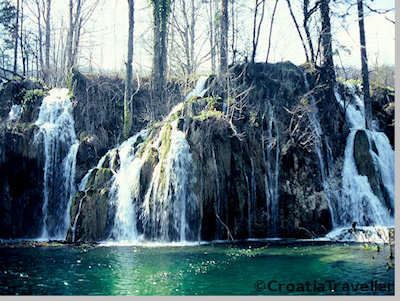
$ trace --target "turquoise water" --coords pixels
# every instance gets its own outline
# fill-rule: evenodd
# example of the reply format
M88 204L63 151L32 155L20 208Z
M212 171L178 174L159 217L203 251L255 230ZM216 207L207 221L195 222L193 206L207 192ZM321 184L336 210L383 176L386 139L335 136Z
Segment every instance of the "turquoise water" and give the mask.
M14 295L18 294L87 295L241 295L340 294L394 294L394 287L381 287L379 292L371 290L370 280L376 283L389 284L394 281L394 269L388 267L389 249L384 247L379 253L375 248L366 248L361 245L331 244L327 245L268 246L259 244L246 245L207 245L187 247L109 247L102 246L90 247L59 246L55 247L0 247L0 294ZM339 286L333 291L328 287L334 285L332 281L349 286ZM362 282L370 287L361 287ZM321 283L325 284L323 292Z

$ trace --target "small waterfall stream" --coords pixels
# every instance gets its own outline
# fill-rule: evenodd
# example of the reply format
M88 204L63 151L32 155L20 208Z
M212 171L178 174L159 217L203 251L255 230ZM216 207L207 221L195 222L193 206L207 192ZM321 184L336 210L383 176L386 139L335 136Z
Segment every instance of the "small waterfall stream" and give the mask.
M111 190L111 194L116 206L116 213L112 235L115 240L122 242L130 242L138 239L138 234L136 226L137 222L137 213L136 202L139 195L140 187L140 174L142 162L143 162L141 158L136 158L136 153L138 141L139 138L145 137L146 132L140 132L120 145L117 149L120 160L120 167L114 178Z
M64 239L66 235L69 223L69 208L71 196L75 193L75 174L76 156L79 144L75 134L74 121L72 113L73 109L68 89L54 89L49 92L49 95L44 98L40 108L38 120L34 123L40 128L35 137L35 144L43 147L45 160L44 170L43 204L42 208L43 216L42 239Z
M330 173L332 167L330 163L334 160L330 159L326 165L325 162L325 158L323 154L323 145L324 141L328 150L330 150L329 144L327 140L323 141L323 133L320 122L318 114L318 108L314 97L311 91L309 96L311 104L311 113L309 114L309 118L310 122L314 129L314 133L316 137L316 142L314 146L317 155L320 174L324 192L327 198L329 209L331 214L333 227L337 226L336 225L336 220L332 203L338 199L337 195L333 192L329 182L328 177ZM305 73L304 75L304 79L306 90L310 92L310 86ZM329 158L329 151L326 158Z
M198 237L197 233L190 233L194 229L188 223L188 215L194 211L197 203L196 197L193 191L193 186L196 182L193 171L192 158L190 151L190 147L186 140L185 133L179 130L177 126L177 120L171 123L170 144L170 148L164 159L160 160L154 170L153 178L143 204L144 209L142 218L144 223L145 231L151 231L151 237L164 241L179 241L183 242L187 240L189 236ZM160 132L161 138L164 132ZM164 126L163 131L167 130Z
M356 165L354 157L354 143L356 134L358 130L363 130L367 134L370 145L375 144L377 149L377 153L371 148L370 153L374 159L374 164L380 174L384 185L389 192L393 204L394 200L394 194L393 190L394 180L394 153L388 139L384 133L374 131L365 129L365 121L364 106L362 101L355 91L354 87L349 87L354 100L349 103L345 103L345 101L336 90L336 97L338 102L346 110L346 119L350 128L350 133L347 139L344 158L344 162L342 174L343 198L338 204L335 216L339 227L349 227L354 221L360 226L389 226L393 224L393 220L388 209L380 199L374 194L367 177L359 174Z
M267 145L264 146L264 161L266 172L265 178L266 194L266 200L268 200L267 206L269 206L271 234L276 235L278 231L278 227L279 219L278 221L279 209L279 179L280 157L279 132L276 123L273 107L269 105L267 120L268 120L267 135Z

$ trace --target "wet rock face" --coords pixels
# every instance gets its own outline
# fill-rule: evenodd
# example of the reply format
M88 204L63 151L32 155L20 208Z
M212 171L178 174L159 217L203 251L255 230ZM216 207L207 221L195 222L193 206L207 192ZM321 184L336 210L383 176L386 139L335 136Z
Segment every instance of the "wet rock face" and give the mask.
M384 131L387 137L388 137L393 149L394 149L394 138L395 104L395 91L388 87L373 87L372 100L372 106L373 114L376 119L378 123L379 128Z
M193 235L189 236L190 240L236 239L274 237L295 237L308 238L324 235L333 227L327 198L323 192L323 186L315 147L306 147L290 135L287 129L292 115L286 109L291 110L298 105L306 91L302 71L292 64L279 64L275 67L260 65L238 66L237 73L242 74L235 83L237 89L245 90L252 87L249 91L249 101L256 110L244 108L241 116L235 116L233 124L225 117L218 82L213 82L205 98L188 99L180 112L172 115L178 130L185 133L192 158L195 182L194 189L197 211L186 214ZM153 134L143 143L147 146L140 174L140 196L135 202L141 209L155 172L155 166L166 157L163 150L170 148L170 138L167 134L162 137L161 146L151 147L158 134ZM140 217L143 212L139 209L137 216L137 229L148 239L157 239L159 229L155 229L143 224ZM91 232L86 227L97 228L97 221L91 220L94 224L82 224L82 234ZM99 194L90 198L101 200L101 187L97 187L92 190ZM170 238L176 239L176 231L172 228L167 230ZM165 120L160 127L170 128L172 120ZM88 234L83 234L79 239L86 240ZM158 205L154 204L150 210L156 210Z
M77 193L72 201L70 212L70 218L71 222L66 240L70 242L77 242L81 241L90 242L102 241L109 237L115 212L114 206L110 201L111 179L113 175L113 171L109 168L96 168L92 173L88 181L84 190Z
M355 136L354 145L354 157L357 169L360 175L367 176L373 192L379 199L384 201L386 207L389 208L393 212L394 209L386 188L383 183L379 170L376 165L376 163L372 155L373 152L376 153L378 152L376 147L373 142L371 143L366 131L362 130L358 130Z
M203 99L199 97L186 101L181 111L170 118L176 121L176 129L185 134L193 164L195 210L187 210L187 221L191 229L187 236L188 240L241 239L247 238L282 237L308 238L325 235L333 226L327 194L325 195L314 137L303 135L310 132L310 113L314 110L305 82L304 70L289 63L274 64L242 64L234 67L230 87L235 95L245 95L249 105L227 112L228 95L223 92L224 83L213 77L206 82L210 88ZM43 180L43 155L33 148L34 125L41 99L38 90L25 97L20 95L18 85L14 83L7 91L0 91L1 108L0 153L0 237L38 236L40 231ZM119 144L122 121L123 81L102 78L94 79L75 73L72 82L76 133L80 141L77 157L76 184L87 173L109 149ZM67 241L99 241L110 238L116 213L116 204L111 196L112 179L121 166L120 153L111 150L102 164L91 173L84 191L78 192L72 201L70 223ZM157 239L158 230L146 226L146 220L142 220L143 204L155 173L156 166L166 158L171 145L171 137L166 135L158 146L152 145L163 126L171 128L172 120L165 120L153 128L147 139L138 141L132 148L143 159L139 179L140 184L139 195L134 201L137 206L137 230L148 239ZM313 93L324 139L320 150L323 160L338 165L343 156L348 130L345 125L342 111L326 93L317 89ZM369 141L364 131L360 131L355 138L354 155L359 173L367 176L375 193L385 199L387 193L379 180L371 155L376 149ZM26 105L20 121L12 125L4 121L13 103ZM374 108L382 129L390 118L390 102ZM135 117L145 112L149 91L139 91L135 103ZM179 240L179 234L172 223L167 231L170 239ZM306 71L311 87L318 84L316 75ZM146 122L135 120L132 133L144 127ZM301 119L296 131L294 125ZM176 95L175 102L183 98ZM172 221L172 213L166 220Z
M310 153L305 153L301 150L292 149L290 152L283 156L281 168L282 168L281 177L282 181L281 192L279 199L279 213L281 236L286 237L314 238L328 233L332 228L332 219L327 198L323 190L320 172L318 168L316 154Z
M5 238L38 237L41 231L43 187L43 170L44 164L42 151L36 148L33 142L35 133L37 129L33 122L37 118L41 101L45 92L39 84L26 80L24 81L11 81L3 85L0 90L0 237ZM12 105L21 105L21 115L18 121L8 121L8 115Z
M40 235L41 227L43 187L43 161L41 155L32 144L35 126L25 125L25 127L15 128L0 128L0 147L1 152L0 167L0 237L4 238L33 237L37 237Z

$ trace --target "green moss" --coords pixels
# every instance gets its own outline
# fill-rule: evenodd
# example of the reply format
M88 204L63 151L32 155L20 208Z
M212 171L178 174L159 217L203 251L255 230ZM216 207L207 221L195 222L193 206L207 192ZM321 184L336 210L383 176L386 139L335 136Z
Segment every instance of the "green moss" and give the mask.
M146 150L153 139L159 128L161 127L162 123L160 122L153 122L148 126L149 134L147 138L146 138L144 142L139 145L139 149L137 150L136 155L138 157L142 157L145 153Z
M194 117L193 119L197 120L204 121L210 118L221 118L223 117L223 113L221 111L213 110L203 110L200 114Z
M23 103L24 105L28 105L36 102L37 99L42 98L46 95L46 92L44 90L40 89L34 89L32 90L26 90L23 96Z
M161 140L160 157L161 161L164 161L170 149L171 145L171 135L172 127L170 123L166 123L168 124L165 124L162 130L161 136Z
M336 80L340 83L347 85L357 86L361 86L362 85L362 81L359 79L345 79L341 77L340 77Z

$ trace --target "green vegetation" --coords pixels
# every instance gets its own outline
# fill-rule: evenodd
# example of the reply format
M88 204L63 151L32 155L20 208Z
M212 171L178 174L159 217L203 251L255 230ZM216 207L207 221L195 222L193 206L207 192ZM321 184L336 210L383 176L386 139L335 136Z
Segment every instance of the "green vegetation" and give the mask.
M171 145L171 135L172 127L170 123L166 123L168 124L165 124L163 128L162 127L161 139L160 158L162 162L163 162L167 155L170 149Z
M194 117L195 121L196 120L204 121L210 118L221 118L223 117L223 113L221 111L213 110L208 110L210 111L203 110L199 115L195 116Z
M46 92L44 90L40 89L34 89L32 90L26 90L23 96L23 103L24 105L28 105L36 102L37 99L42 98L46 95Z

